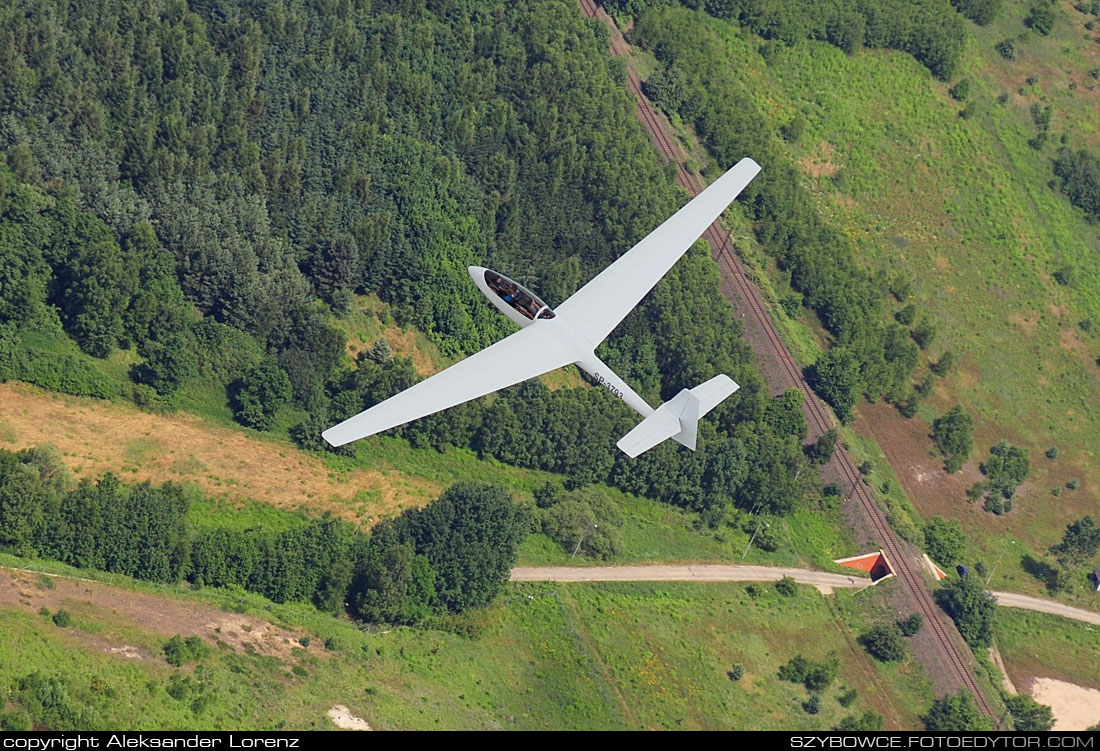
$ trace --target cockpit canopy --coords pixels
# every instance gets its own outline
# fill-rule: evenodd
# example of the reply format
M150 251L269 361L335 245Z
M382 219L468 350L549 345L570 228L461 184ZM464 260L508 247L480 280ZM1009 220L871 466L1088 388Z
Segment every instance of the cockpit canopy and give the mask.
M544 302L528 289L496 272L486 269L484 273L484 278L487 285L499 298L525 317L532 320L554 318L555 314Z

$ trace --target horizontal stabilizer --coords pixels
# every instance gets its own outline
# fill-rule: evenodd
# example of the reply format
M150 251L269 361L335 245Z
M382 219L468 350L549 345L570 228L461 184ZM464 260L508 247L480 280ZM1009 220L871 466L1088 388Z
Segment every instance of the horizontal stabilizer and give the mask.
M730 377L721 374L690 390L684 389L672 399L662 405L616 443L624 453L633 458L671 437L686 447L695 450L698 420L740 387Z

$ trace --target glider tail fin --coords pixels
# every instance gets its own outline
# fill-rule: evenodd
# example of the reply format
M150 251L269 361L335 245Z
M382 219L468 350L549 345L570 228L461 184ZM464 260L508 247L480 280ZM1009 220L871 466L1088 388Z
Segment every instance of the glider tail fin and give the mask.
M616 445L632 459L670 437L687 448L694 450L696 446L698 420L739 388L738 384L727 376L721 374L692 389L684 389L672 399L663 404L619 441Z

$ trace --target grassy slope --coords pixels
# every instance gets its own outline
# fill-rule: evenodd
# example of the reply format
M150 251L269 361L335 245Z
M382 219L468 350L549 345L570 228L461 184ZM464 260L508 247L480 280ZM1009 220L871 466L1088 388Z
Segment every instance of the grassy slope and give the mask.
M209 625L198 631L213 640L213 625L240 612L314 638L308 650L289 647L281 657L221 648L199 668L187 665L178 672L205 681L208 704L200 713L164 693L172 670L159 655L166 633L156 633L139 621L112 613L112 602L132 591L159 591L148 584L123 583L122 588L89 583L67 606L75 626L62 630L37 612L38 583L23 581L27 603L0 610L0 622L9 638L0 643L0 687L34 671L69 677L72 695L97 708L106 725L175 728L324 727L324 712L334 704L344 704L376 728L829 728L846 712L835 700L844 684L859 687L861 709L871 707L886 715L888 726L916 727L916 715L931 699L929 686L912 663L877 667L853 641L871 609L881 609L886 602L874 589L858 595L843 591L828 600L805 586L791 599L767 590L750 597L747 586L675 584L510 585L495 605L473 616L481 634L473 639L438 630L397 629L370 634L301 606L277 606L254 597L211 591L158 594L167 607L183 602ZM776 669L798 651L817 659L836 651L843 664L840 681L825 691L820 715L804 714L805 688L778 680ZM725 674L736 661L746 664L746 677L734 684ZM125 644L144 656L136 660L109 651ZM317 648L324 639L333 639L334 652ZM307 676L290 672L297 664Z
M1100 631L1095 627L1046 614L1002 608L997 613L996 640L1010 676L1018 690L1024 690L1032 677L1053 677L1100 690Z
M1038 556L1059 537L1065 523L1096 510L1100 481L1094 449L1100 439L1100 419L1091 408L1100 395L1094 358L1100 351L1097 340L1076 325L1087 316L1100 321L1100 235L1061 195L1046 184L1052 177L1050 162L1064 128L1072 145L1096 144L1098 88L1086 71L1100 65L1100 44L1082 38L1086 17L1064 3L1051 38L1027 32L1018 62L1006 63L991 47L999 40L1026 31L1021 22L1029 3L1007 2L997 23L985 29L971 25L960 76L971 78L975 116L960 118L961 105L910 56L877 50L849 57L825 43L807 43L782 51L769 68L755 50L756 40L713 18L702 21L728 39L731 59L761 107L778 125L803 111L810 127L790 152L802 164L823 212L852 237L867 266L912 276L915 303L933 319L940 333L926 357L933 360L947 348L962 356L962 363L922 406L918 418L926 423L959 401L979 418L971 473L992 444L1004 437L1031 450L1032 475L1011 515L998 518L969 506L964 497L912 499L921 515L942 514L959 518L976 543L971 555L993 561L1010 538L1019 541L1015 550ZM1049 146L1037 153L1025 143L1037 131L1028 109L1036 101L1055 105ZM1059 287L1050 273L1064 263L1073 263L1081 272L1074 288ZM1054 500L1048 491L1074 477L1082 478L1082 488ZM1043 593L1036 579L1017 576L1012 588ZM1013 568L1012 556L1007 556L997 580L1006 587ZM1042 452L1053 444L1062 449L1057 461L1045 460ZM795 339L811 337L812 328L803 324ZM1005 105L995 101L1002 90L1011 93ZM1040 82L1028 87L1023 80L1037 73Z

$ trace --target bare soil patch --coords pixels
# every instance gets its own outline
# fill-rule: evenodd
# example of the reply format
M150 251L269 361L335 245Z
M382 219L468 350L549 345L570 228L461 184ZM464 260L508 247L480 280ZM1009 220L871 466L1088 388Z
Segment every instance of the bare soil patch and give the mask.
M298 641L304 634L282 628L253 616L226 612L211 606L108 585L90 580L51 576L52 588L43 587L39 579L45 575L3 567L0 571L0 607L22 609L37 613L43 606L54 612L63 608L70 611L77 622L83 616L105 623L129 623L169 638L177 634L186 636L198 635L214 645L220 640L236 650L251 651L283 659L290 658L294 649L303 649L311 654L324 655L324 650L316 644L303 648ZM147 659L155 657L136 647L112 640L107 633L87 634L77 629L69 629L74 638L87 642L92 646L127 659Z
M341 705L334 705L326 714L338 728L349 730L370 731L372 729L366 721L359 717L351 713L348 707Z
M960 507L966 507L966 489L983 478L972 461L957 472L949 475L944 471L942 458L933 454L929 425L918 418L900 419L892 406L884 403L859 405L855 427L859 433L872 436L882 449L889 463L921 517L926 519L933 515L958 517ZM980 512L980 506L971 506Z
M261 439L234 429L213 425L189 414L158 415L142 412L131 406L92 399L55 395L25 384L0 384L0 398L6 423L14 435L11 450L48 443L57 445L70 469L80 477L94 477L111 470L127 481L192 481L207 495L232 501L249 499L288 509L307 508L331 513L366 527L369 518L378 519L409 506L418 505L441 490L431 483L406 477L395 471L353 469L345 478L336 478L319 459L287 445ZM357 491L371 491L368 504L355 500Z
M805 172L814 178L835 176L839 168L833 161L835 156L834 147L828 141L823 141L816 148L814 153L803 158L798 162Z
M1029 692L1037 702L1048 705L1052 708L1055 719L1053 730L1062 730L1071 731L1084 730L1100 722L1100 690L1084 687L1054 678L1038 677L1032 681Z

